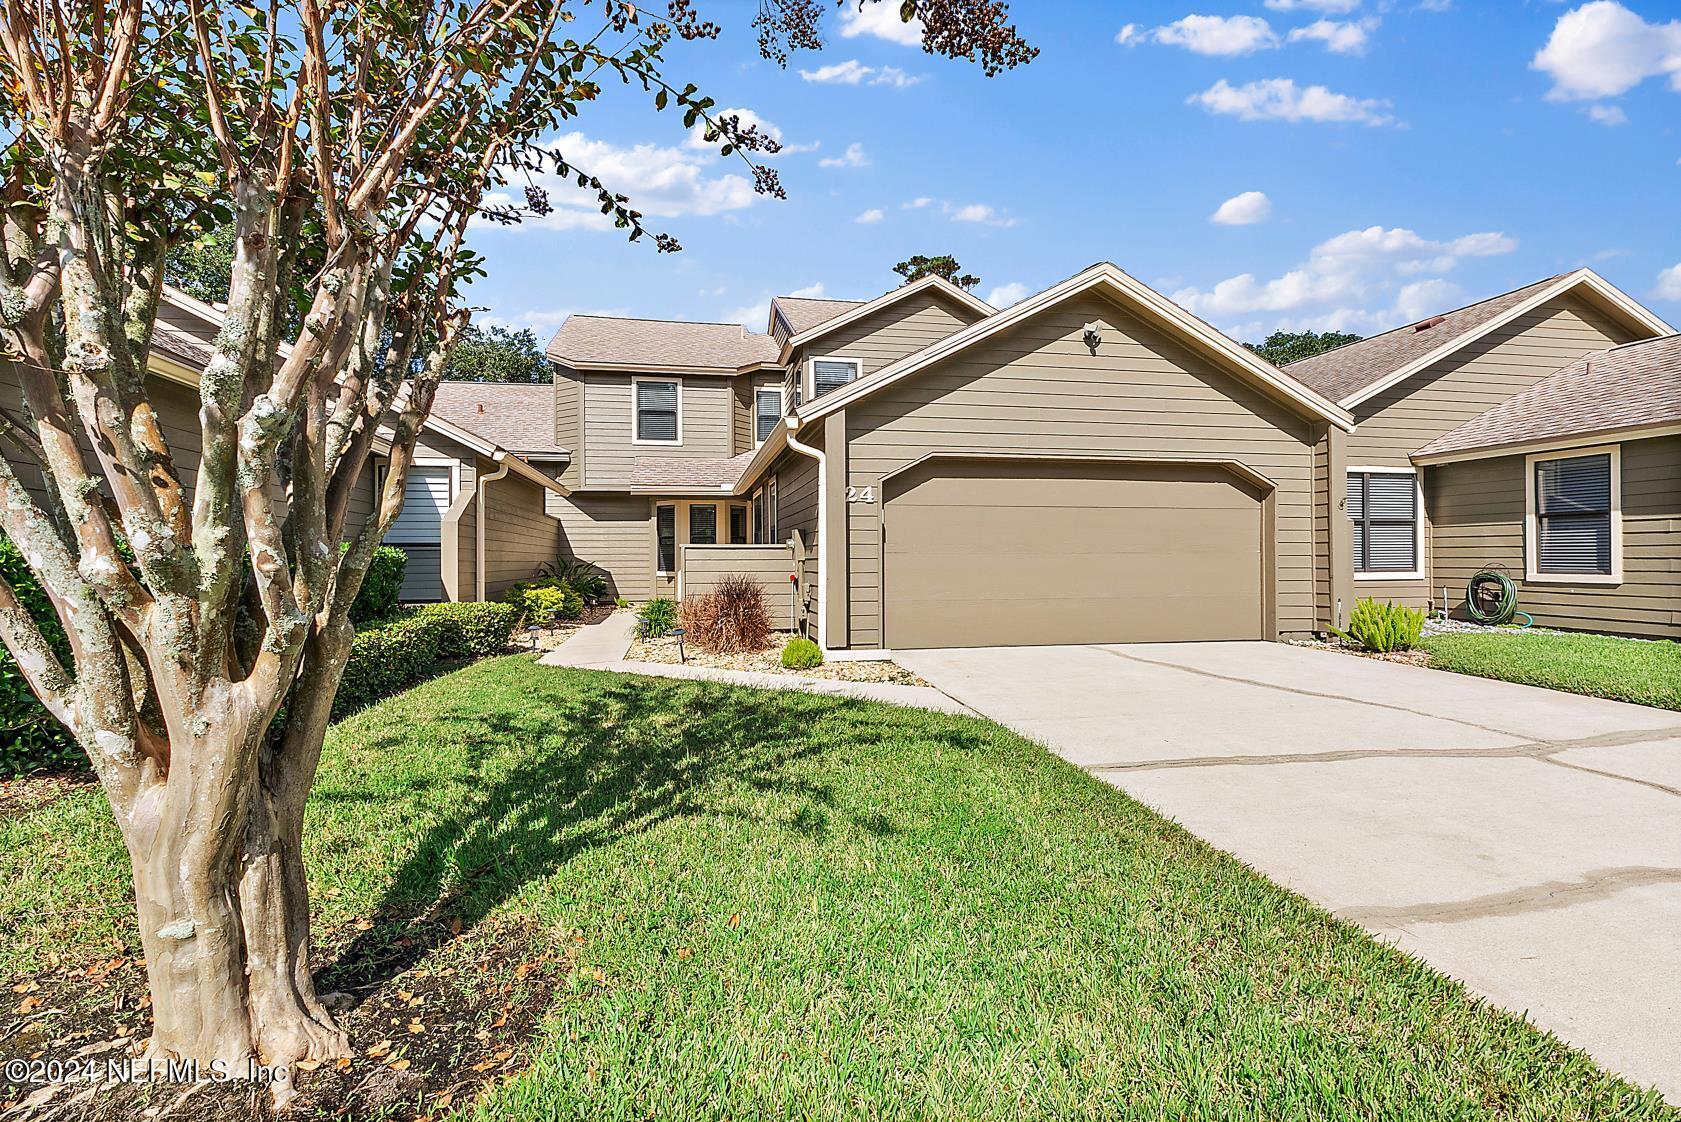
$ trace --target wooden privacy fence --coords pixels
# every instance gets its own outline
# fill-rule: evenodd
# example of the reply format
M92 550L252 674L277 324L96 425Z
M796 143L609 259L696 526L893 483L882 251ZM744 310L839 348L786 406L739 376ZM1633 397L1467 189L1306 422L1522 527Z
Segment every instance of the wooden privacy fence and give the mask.
M740 575L756 582L763 588L766 607L773 627L779 630L792 630L794 621L796 590L789 576L795 571L790 545L702 545L688 544L681 546L677 593L679 600L695 598L712 591L724 576Z

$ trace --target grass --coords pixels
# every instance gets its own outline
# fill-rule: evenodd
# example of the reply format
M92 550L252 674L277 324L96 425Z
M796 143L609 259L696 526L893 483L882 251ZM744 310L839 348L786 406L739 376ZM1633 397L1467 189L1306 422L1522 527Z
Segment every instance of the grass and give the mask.
M548 1013L531 1066L477 1108L482 1119L638 1118L1675 1119L1677 1114L1516 1017L1470 999L1457 984L1326 914L1042 749L988 722L810 695L542 668L510 656L436 679L341 723L331 736L308 826L308 853L320 925L415 913L450 892L468 938L510 919L534 926L575 961L576 975ZM96 791L84 791L1 823L0 976L40 968L49 951L95 958L130 933L124 860Z
M1651 642L1591 634L1484 634L1446 634L1427 637L1420 645L1429 652L1431 667L1469 674L1681 711L1681 642Z

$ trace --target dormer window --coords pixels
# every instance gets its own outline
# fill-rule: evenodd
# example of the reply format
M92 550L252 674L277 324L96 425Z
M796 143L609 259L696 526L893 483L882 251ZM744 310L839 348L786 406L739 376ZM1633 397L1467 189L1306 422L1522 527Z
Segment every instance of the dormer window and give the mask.
M812 359L810 363L811 377L811 397L815 399L842 387L861 376L861 359L822 357Z
M680 382L670 379L634 379L633 384L633 444L681 444L681 413Z

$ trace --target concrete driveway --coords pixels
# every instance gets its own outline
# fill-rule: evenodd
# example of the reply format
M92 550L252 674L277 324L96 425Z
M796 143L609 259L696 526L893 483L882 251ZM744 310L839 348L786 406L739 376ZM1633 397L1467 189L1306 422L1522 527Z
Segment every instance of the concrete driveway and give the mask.
M1681 1102L1681 714L1267 642L899 651L896 660L964 704L1039 741L1306 897L1388 939L1589 1052L1604 1065Z

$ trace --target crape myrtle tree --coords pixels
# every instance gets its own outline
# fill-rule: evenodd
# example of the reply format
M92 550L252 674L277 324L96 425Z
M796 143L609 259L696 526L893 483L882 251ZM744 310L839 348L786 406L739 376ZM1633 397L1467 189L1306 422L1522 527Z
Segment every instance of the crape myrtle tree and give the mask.
M662 77L662 47L719 33L683 0L652 16L627 4L560 0L251 0L0 0L0 76L5 82L0 337L23 385L24 414L0 413L0 442L38 465L46 487L40 502L0 457L0 530L18 546L69 637L70 662L60 661L14 590L0 580L0 636L39 699L87 751L129 853L154 1019L150 1055L239 1064L253 1056L277 1065L346 1054L349 1041L316 995L310 967L310 917L300 842L304 809L352 632L347 615L375 547L398 515L417 436L468 314L458 290L481 266L463 242L473 218L509 221L550 206L533 172L574 179L633 241L647 233L630 202L542 141L617 81L753 165L760 190L780 195L775 173L753 162L772 142ZM217 227L230 226L225 318L200 381L197 470L189 489L147 395L145 367L170 248ZM913 0L900 13L922 21L928 51L976 60L989 75L1033 57L994 0ZM754 21L762 54L785 65L788 50L820 48L821 0L763 0ZM351 495L376 452L389 463L370 518L351 518Z

